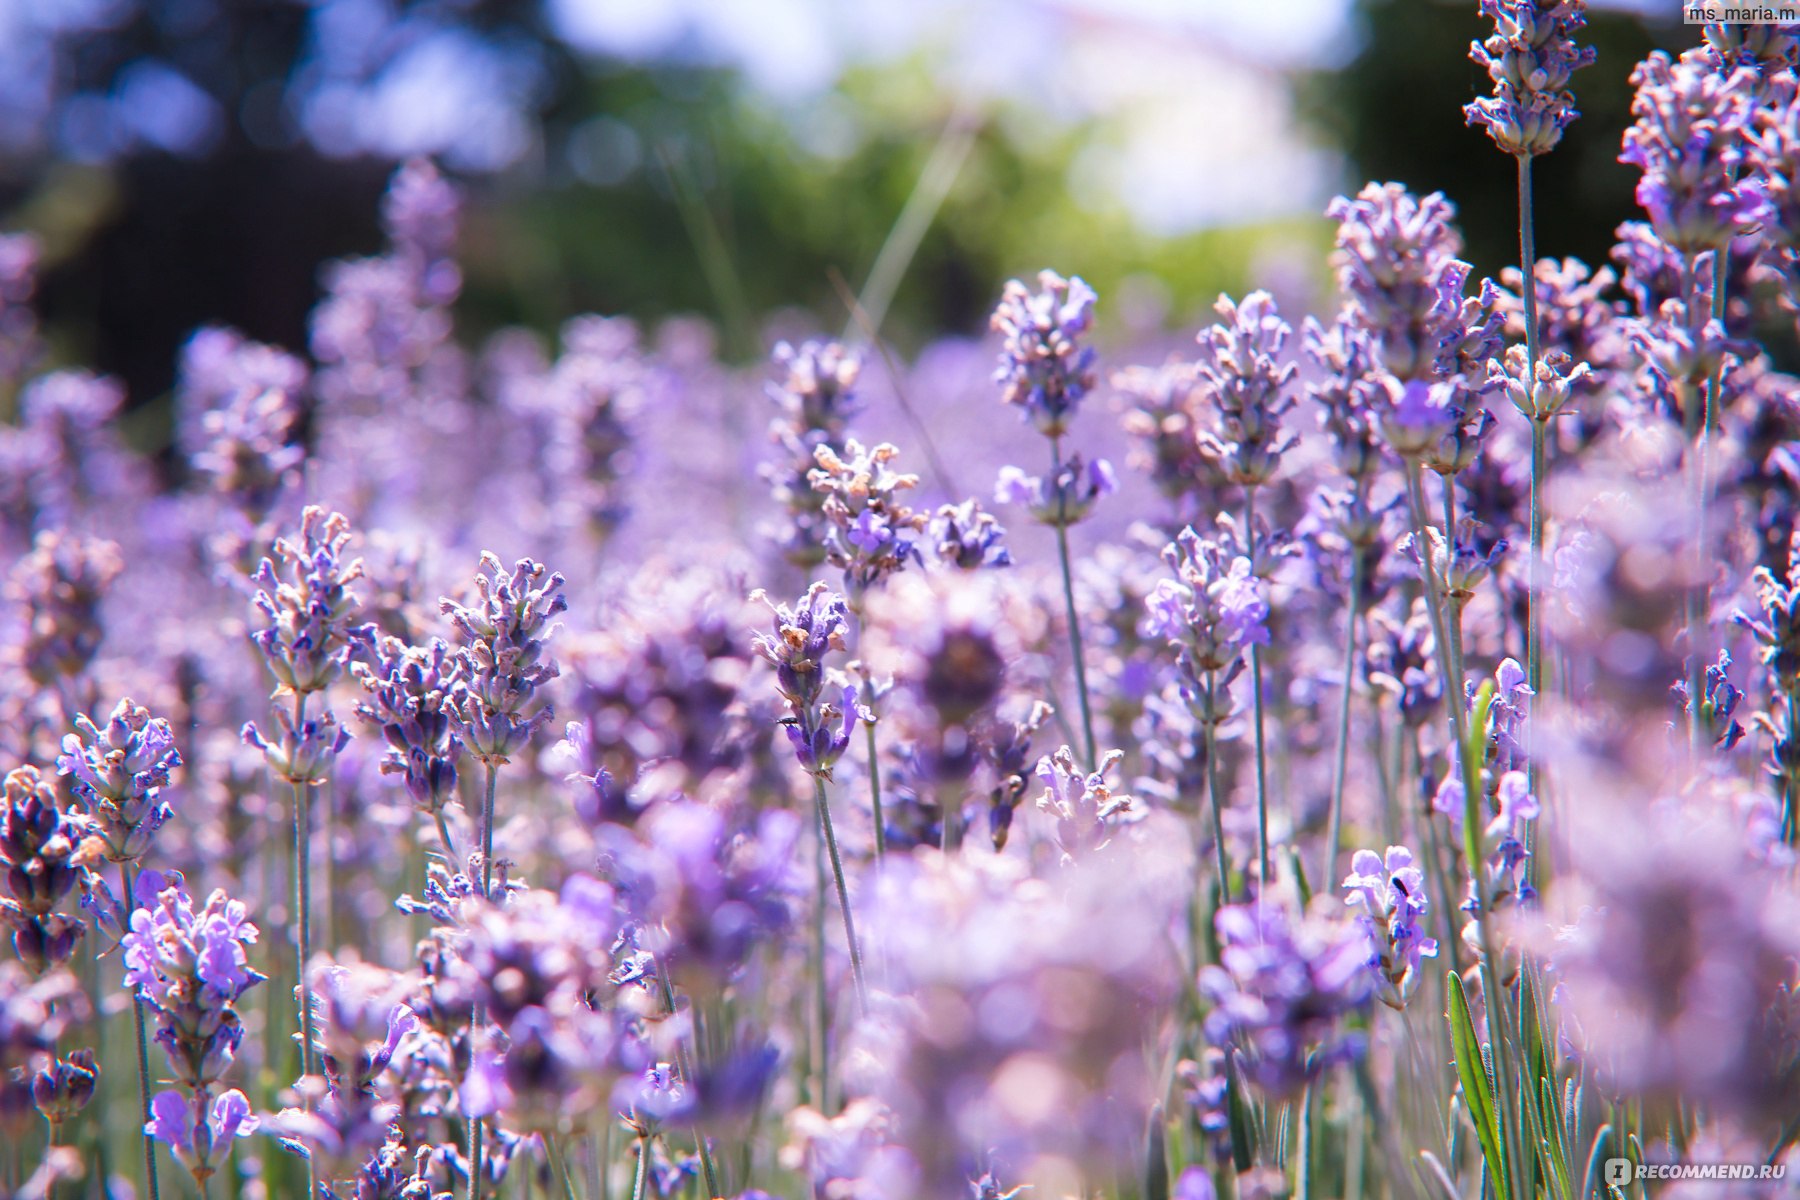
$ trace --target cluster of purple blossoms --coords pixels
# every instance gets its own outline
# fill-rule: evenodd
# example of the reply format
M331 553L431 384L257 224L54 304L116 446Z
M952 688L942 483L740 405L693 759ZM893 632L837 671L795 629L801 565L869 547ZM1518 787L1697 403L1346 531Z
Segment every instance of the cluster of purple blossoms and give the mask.
M1003 385L1003 401L1021 408L1023 416L1048 438L1060 439L1077 407L1095 386L1094 350L1081 342L1092 326L1096 292L1077 276L1067 279L1048 269L1039 274L1037 293L1018 280L1009 281L991 320L991 328L1005 339L994 381Z
M122 941L126 985L156 1016L156 1041L165 1051L177 1088L156 1094L146 1132L166 1144L202 1185L217 1170L233 1139L254 1133L258 1122L241 1090L218 1091L243 1039L244 1027L236 1007L240 996L265 978L249 968L247 948L259 935L244 906L217 889L197 911L180 877L148 870L139 877L130 929Z
M1195 372L1192 364L1171 361L1159 367L1128 367L1112 375L1111 387L1131 403L1123 419L1124 430L1144 443L1144 450L1127 464L1143 471L1168 499L1179 504L1194 488L1207 466L1200 445L1202 416Z
M846 450L848 421L860 408L854 389L861 370L861 357L836 342L809 341L796 348L785 342L776 345L772 361L786 372L784 383L767 388L780 411L770 428L770 438L780 447L781 459L765 467L763 472L785 514L785 524L775 533L775 541L788 561L810 569L825 558L824 495L813 488L811 479L820 449Z
M900 494L917 486L918 476L895 471L890 464L900 455L897 447L884 443L868 449L853 438L845 441L842 456L830 445L820 445L815 452L818 465L808 476L812 489L822 495L821 514L825 524L821 532L826 561L844 572L846 590L857 598L911 563L922 562L915 540L927 524L927 517L905 504Z
M1764 223L1774 216L1761 179L1741 172L1749 152L1749 136L1756 113L1758 73L1746 67L1723 73L1697 54L1675 59L1656 51L1638 65L1630 78L1636 89L1632 107L1636 121L1625 133L1620 161L1636 166L1642 173L1635 193L1658 239L1688 256L1725 248L1731 241Z
M1123 750L1109 750L1092 772L1081 770L1070 747L1066 746L1040 760L1035 773L1046 788L1037 806L1054 820L1054 837L1065 862L1073 862L1102 849L1112 840L1117 827L1143 815L1129 795L1116 793L1106 777L1124 758Z
M6 774L3 785L4 808L0 808L0 867L4 872L4 894L0 894L0 929L7 930L16 957L37 977L70 960L87 928L80 919L57 910L82 880L83 869L79 852L84 830L78 817L60 812L52 786L31 766L22 766Z
M462 740L477 758L489 764L503 763L527 746L533 734L553 718L553 708L547 704L526 713L538 690L560 673L546 653L547 642L559 628L552 619L567 609L562 576L529 559L520 559L509 576L496 556L484 552L481 561L487 573L475 576L476 603L465 605L445 597L440 604L461 636L460 660L463 689L446 703Z
M1495 33L1482 42L1471 43L1471 58L1488 72L1495 92L1465 107L1468 124L1484 126L1498 147L1521 159L1546 153L1558 143L1564 130L1578 114L1568 87L1574 71L1592 64L1598 55L1593 47L1576 45L1572 35L1585 25L1585 0L1481 0L1481 12L1495 22Z
M757 634L752 643L757 654L775 667L778 692L791 708L790 716L782 720L801 766L810 774L827 779L847 748L858 719L864 716L853 685L845 684L836 703L824 700L827 685L825 659L830 652L843 650L848 611L844 598L816 582L792 608L774 603L758 590L751 598L767 604L774 617L774 635Z
M453 728L453 708L464 686L460 673L461 662L444 640L435 637L427 647L413 647L392 636L372 636L368 643L368 661L351 663L351 672L363 686L366 698L357 707L357 713L380 731L387 746L380 768L383 774L400 775L413 804L423 812L438 814L456 795L457 767L464 746Z
M91 1097L96 1073L90 1051L77 1051L63 1059L56 1052L58 1042L67 1031L88 1017L86 998L73 975L61 969L38 975L16 962L0 960L0 1129L10 1140L27 1138L34 1109L54 1124L72 1114Z
M1216 1047L1230 1048L1245 1076L1274 1097L1293 1097L1331 1066L1360 1057L1364 1047L1361 1035L1343 1030L1344 1019L1363 1008L1375 990L1375 977L1368 967L1368 939L1361 929L1318 913L1292 915L1284 904L1265 897L1253 902L1222 907L1214 919L1219 942L1217 965L1204 966L1199 975L1199 991L1214 1005L1204 1021L1207 1037Z
M1439 948L1435 939L1424 935L1421 920L1429 906L1422 869L1415 865L1411 851L1401 846L1389 846L1384 857L1368 850L1359 850L1352 859L1352 872L1343 881L1347 905L1361 908L1359 916L1369 936L1370 952L1369 965L1380 979L1377 998L1393 1009L1403 1010L1420 982L1421 958L1436 957Z
M189 464L229 505L242 513L253 526L259 525L292 484L306 455L300 437L303 416L301 402L309 377L302 361L275 347L253 342L226 328L206 328L195 333L183 348L179 378L180 438Z
M1217 540L1203 539L1190 526L1163 550L1163 558L1177 578L1160 580L1147 600L1147 633L1164 638L1178 651L1183 670L1196 680L1235 667L1247 646L1269 644L1269 607L1263 585L1253 574L1248 558L1240 556L1227 561L1226 548Z
M174 810L160 796L174 769L183 763L170 724L127 698L120 701L103 726L97 726L85 713L75 717L75 732L65 735L57 765L59 774L73 776L73 790L80 808L72 811L87 835L99 838L108 861L135 862L145 854L154 836Z
M1721 752L1730 752L1746 735L1746 729L1736 718L1736 712L1745 694L1733 684L1729 676L1732 660L1731 652L1721 648L1714 663L1706 667L1703 673L1699 715L1702 727L1714 747ZM1690 685L1686 679L1680 679L1670 687L1681 714L1688 717L1692 712ZM1771 729L1779 748L1786 739L1779 731ZM1781 752L1777 749L1777 761Z
M934 550L939 562L965 570L1010 566L1013 560L1004 542L1006 531L992 514L983 510L976 499L970 498L958 504L941 505L928 525L924 541Z
M1050 478L1032 475L1013 465L1003 466L997 478L994 495L998 504L1023 506L1040 524L1065 528L1086 519L1098 499L1117 492L1118 484L1110 463L1101 458L1086 463L1077 451L1056 466Z
M114 542L46 529L36 535L31 549L12 569L6 585L6 597L22 606L25 634L9 651L17 667L35 684L60 691L67 701L66 686L83 675L94 660L105 634L100 607L125 566L118 546Z
M1198 432L1198 449L1224 481L1248 488L1267 483L1278 469L1282 455L1297 443L1297 437L1282 435L1281 420L1295 402L1289 388L1298 372L1297 363L1280 361L1291 329L1281 318L1270 293L1259 291L1246 296L1240 305L1221 295L1214 309L1223 320L1196 336L1203 349L1197 366L1196 391L1217 415L1216 427Z

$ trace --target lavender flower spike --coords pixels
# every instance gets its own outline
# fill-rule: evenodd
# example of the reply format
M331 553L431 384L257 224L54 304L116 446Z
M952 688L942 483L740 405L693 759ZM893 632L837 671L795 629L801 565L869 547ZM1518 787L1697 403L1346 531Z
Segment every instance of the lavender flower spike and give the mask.
M1428 908L1422 872L1408 848L1390 845L1384 858L1368 850L1359 850L1353 858L1351 874L1343 881L1348 906L1361 907L1361 920L1370 937L1371 952L1369 964L1380 980L1378 998L1389 1007L1403 1010L1418 982L1421 957L1436 957L1439 948L1435 939L1423 936L1420 919Z
M169 723L127 698L120 701L102 728L83 713L75 718L76 733L65 735L56 765L60 774L74 776L74 795L83 803L89 829L103 841L110 862L136 861L148 848L151 838L173 812L170 806L159 799L161 789L168 784L172 770L182 764Z
M265 558L254 578L259 587L254 602L268 619L268 626L252 635L280 686L278 691L305 695L322 690L337 678L347 663L355 630L350 623L358 602L349 585L363 575L361 559L346 559L344 551L351 535L347 518L310 505L304 510L298 537L276 539L272 558Z
M462 674L467 689L449 705L465 744L484 762L503 763L528 744L533 733L553 717L553 709L547 704L527 716L525 709L540 688L560 673L544 650L559 627L551 619L568 608L561 590L564 577L529 559L520 559L509 576L495 555L485 552L480 559L487 574L476 576L477 603L466 606L444 597L441 606L463 637Z
M1040 291L1033 293L1020 280L1009 281L991 320L991 328L1005 338L994 382L1004 385L1004 402L1021 407L1026 418L1048 437L1061 438L1078 404L1095 385L1094 351L1080 342L1091 326L1096 293L1078 277L1065 278L1047 269L1039 274Z
M1481 0L1480 11L1495 24L1495 33L1482 42L1471 44L1470 58L1487 71L1494 84L1493 94L1465 106L1467 123L1485 127L1497 146L1516 157L1525 158L1546 153L1558 143L1565 128L1578 116L1568 85L1574 71L1594 63L1598 52L1591 46L1577 46L1572 35L1585 25L1586 0Z

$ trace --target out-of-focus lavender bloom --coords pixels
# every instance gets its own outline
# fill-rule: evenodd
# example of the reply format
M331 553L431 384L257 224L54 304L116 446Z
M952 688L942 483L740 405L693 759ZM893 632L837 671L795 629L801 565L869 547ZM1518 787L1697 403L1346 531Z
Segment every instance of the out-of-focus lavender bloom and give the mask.
M1570 388L1576 400L1589 401L1601 395L1612 373L1624 370L1627 357L1615 305L1609 295L1619 276L1609 267L1590 268L1578 258L1539 258L1535 270L1539 349L1544 354L1562 352L1574 363L1587 368L1579 380L1569 377ZM1523 283L1517 267L1503 268L1500 308L1506 319L1506 333L1517 340L1524 337ZM1523 372L1514 370L1508 357L1508 373L1523 378ZM1583 414L1591 422L1595 414Z
M1389 394L1378 346L1371 333L1349 314L1341 311L1328 329L1309 316L1305 322L1303 332L1306 353L1322 371L1322 377L1307 383L1307 394L1319 405L1319 420L1334 444L1336 465L1354 481L1366 480L1383 465L1378 415L1388 406Z
M762 470L787 518L775 538L789 560L809 568L824 559L823 495L811 487L810 474L817 465L817 452L822 446L837 450L846 447L848 419L861 408L854 391L861 368L861 357L836 342L807 341L797 348L783 341L774 348L773 363L785 371L784 383L767 388L781 412L770 427L770 437L781 449L782 459Z
M871 944L881 945L898 998L858 1028L859 1059L868 1063L868 1092L893 1114L888 1136L908 1158L860 1164L867 1183L903 1165L917 1176L892 1180L888 1194L931 1198L963 1194L991 1163L1007 1163L1007 1173L1063 1195L1139 1161L1147 1113L1163 1091L1144 1052L1144 1031L1158 1028L1180 984L1166 941L1187 899L1186 837L1168 832L1133 843L1130 853L1088 857L1060 872L1055 885L1030 877L1023 858L1003 854L890 859L875 884Z
M1018 280L1009 281L989 325L1004 338L995 381L1003 385L1003 401L1021 408L1023 416L1048 437L1059 438L1067 431L1069 419L1095 384L1094 349L1081 343L1092 324L1096 294L1080 277L1065 278L1047 269L1038 275L1039 291L1034 292Z
M620 915L610 888L591 878L577 875L564 885L560 897L533 891L519 892L505 908L485 904L473 911L462 970L465 985L505 1035L505 1043L490 1049L479 1049L461 1092L464 1111L472 1116L500 1115L510 1128L561 1133L583 1130L595 1119L605 1120L617 1081L641 1067L645 1053L628 1030L628 1014L616 1008L609 976Z
M1076 763L1072 749L1065 745L1053 754L1040 759L1034 774L1046 786L1037 807L1055 820L1055 838L1066 862L1073 862L1105 847L1119 825L1141 815L1130 795L1116 794L1105 776L1125 758L1123 750L1107 751L1094 772L1084 772Z
M1222 1164L1230 1160L1232 1152L1230 1130L1226 1052L1218 1047L1206 1047L1200 1060L1183 1060L1177 1064L1176 1075L1192 1117L1214 1162Z
M904 1152L892 1144L894 1116L886 1107L870 1097L857 1097L833 1117L806 1107L797 1108L787 1115L788 1141L781 1151L781 1162L787 1169L803 1175L810 1181L813 1195L840 1197L844 1200L881 1200L885 1194L880 1183L889 1171L905 1172Z
M112 542L49 530L37 534L30 552L13 567L6 586L7 597L23 608L24 637L10 652L28 679L42 687L62 687L81 677L93 661L105 634L100 605L124 568L118 546Z
M249 340L229 329L210 327L196 332L183 347L179 386L181 440L193 468L208 479L212 487L256 523L263 519L294 477L306 453L298 438L302 416L299 401L308 379L305 365L283 350Z
M1398 183L1370 184L1354 199L1339 196L1327 206L1326 214L1339 222L1333 261L1348 314L1375 338L1384 368L1403 381L1429 379L1435 372L1441 334L1433 314L1438 307L1443 273L1457 262L1463 243L1453 224L1454 209L1440 192L1417 198Z
M74 976L62 968L37 978L16 961L0 960L0 1128L11 1138L26 1138L35 1109L34 1076L37 1071L54 1068L56 1043L69 1027L89 1015L84 993Z
M1215 1200L1216 1190L1211 1176L1204 1167L1192 1165L1185 1168L1175 1182L1172 1194L1174 1200Z
M527 715L525 710L541 687L560 674L556 665L545 653L548 641L560 627L551 621L568 607L561 590L564 577L529 559L520 559L509 576L495 555L484 552L480 560L486 573L475 578L476 602L467 606L445 597L440 604L460 634L463 690L447 702L463 741L483 762L502 763L529 744L532 735L552 718L554 709L547 703Z
M1796 1024L1795 957L1800 950L1794 895L1784 870L1752 859L1731 813L1684 810L1669 804L1616 806L1600 800L1572 812L1577 868L1561 896L1574 923L1553 938L1554 927L1531 927L1563 986L1562 1010L1574 1018L1582 1060L1608 1086L1626 1095L1702 1106L1762 1138L1785 1125L1800 1108L1800 1024Z
M422 294L433 304L449 304L460 290L460 278L451 257L456 243L462 196L428 159L412 159L397 168L382 202L382 223L396 254L418 270Z
M1363 1052L1363 1038L1342 1028L1343 1019L1365 1006L1375 989L1375 976L1369 971L1366 933L1349 922L1327 918L1323 913L1291 914L1285 904L1266 896L1255 902L1221 907L1214 918L1220 946L1218 964L1204 967L1199 976L1200 991L1214 1006L1205 1019L1206 1036L1217 1046L1242 1046L1241 1066L1246 1076L1274 1097L1293 1097L1332 1066L1355 1059Z
M1689 52L1699 55L1716 70L1726 74L1744 66L1754 69L1766 82L1785 70L1794 68L1800 56L1800 23L1770 21L1766 22L1709 22L1703 26L1704 45Z
M1615 232L1618 239L1609 256L1620 266L1620 284L1639 317L1653 317L1667 300L1679 299L1688 293L1684 279L1685 265L1681 254L1662 241L1646 222L1632 221L1620 224Z
M367 699L357 706L357 713L381 730L388 747L381 764L382 774L401 774L412 802L422 810L436 815L456 794L457 764L463 745L452 727L452 708L464 685L460 675L461 662L442 639L433 639L428 647L411 647L395 637L376 636L369 643L370 661L352 663L351 672L364 687Z
M1731 682L1728 672L1733 660L1730 653L1721 647L1716 662L1705 669L1700 714L1702 725L1717 750L1729 752L1747 733L1734 715L1745 694ZM1682 714L1692 713L1687 679L1679 679L1671 688Z
M997 853L1003 850L1007 842L1015 810L1029 788L1028 768L1031 764L1031 743L1036 734L1054 712L1048 704L1038 701L1033 703L1023 719L996 718L984 727L977 739L978 748L995 781L988 797L990 838Z
M236 1138L249 1136L256 1132L259 1122L243 1092L231 1089L215 1097L169 1090L158 1093L152 1101L152 1119L143 1126L145 1133L168 1146L172 1154L202 1183L215 1174Z
M1362 909L1359 915L1368 933L1371 951L1368 963L1380 979L1378 998L1391 1008L1404 1009L1418 983L1422 957L1437 957L1437 940L1424 936L1421 919L1429 907L1422 869L1415 865L1411 852L1403 846L1388 846L1385 857L1360 849L1353 857L1351 874L1341 884L1348 893L1345 904Z
M1435 641L1424 599L1417 598L1403 622L1381 607L1368 613L1371 630L1368 637L1367 672L1371 684L1392 697L1405 724L1418 728L1434 715L1442 698L1442 672L1437 669Z
M182 764L168 720L151 717L148 711L127 698L120 701L103 726L97 726L85 713L75 717L76 732L64 736L57 766L59 774L72 776L75 795L85 808L81 814L89 834L99 836L109 860L117 862L134 861L142 856L154 835L174 810L159 798L174 769Z
M1687 299L1666 299L1655 313L1641 319L1627 319L1620 324L1631 349L1644 365L1639 390L1646 393L1647 406L1676 418L1687 417L1688 406L1699 404L1698 392L1733 361L1751 358L1757 352L1749 343L1729 336L1723 322L1710 317L1710 299L1714 286L1715 259L1707 255L1691 273L1692 289Z
M1468 124L1483 126L1500 149L1521 159L1545 153L1556 145L1566 127L1578 115L1568 85L1574 71L1593 63L1598 52L1591 46L1577 46L1572 35L1585 25L1585 0L1481 0L1481 12L1495 23L1495 34L1471 46L1470 58L1487 71L1494 85L1494 93L1464 107Z
M1001 468L995 486L995 502L1005 505L1022 505L1041 523L1055 527L1066 527L1085 520L1097 500L1118 490L1116 477L1109 462L1101 458L1085 464L1078 451L1059 465L1051 479L1031 475L1012 464Z
M93 1049L81 1048L67 1055L54 1057L48 1065L38 1070L30 1079L34 1104L53 1131L59 1131L65 1123L86 1108L95 1094L100 1072Z
M1227 561L1226 551L1218 541L1201 538L1190 526L1163 550L1163 558L1178 578L1159 582L1147 601L1147 629L1152 635L1166 638L1178 651L1185 668L1197 679L1229 667L1249 645L1267 645L1269 608L1261 582L1254 577L1248 559L1240 556Z
M1196 389L1217 413L1216 428L1199 431L1199 449L1226 481L1247 488L1267 483L1279 466L1282 454L1299 440L1281 433L1282 416L1295 404L1289 388L1299 368L1293 362L1280 362L1291 327L1280 318L1271 294L1259 290L1245 297L1240 305L1222 294L1214 308L1223 320L1196 335L1203 349L1197 365Z
M4 894L0 896L0 927L7 930L16 955L32 974L39 976L70 959L86 930L82 920L56 910L81 880L82 870L77 852L83 832L79 818L60 813L53 788L29 765L8 772L3 783L4 808L0 810L0 868L4 868Z
M79 370L63 370L38 377L24 387L18 402L23 425L11 438L16 476L0 482L6 489L8 507L20 508L25 528L51 528L76 516L81 509L109 502L117 504L141 497L144 484L142 470L120 441L115 419L125 402L124 388L115 380Z
M359 599L349 586L363 576L362 559L349 559L344 552L352 534L347 518L312 505L303 511L298 537L276 539L272 558L265 558L257 572L255 601L269 625L251 635L278 682L277 695L293 692L304 696L324 689L339 676L348 662L357 628L352 625Z
M1012 565L1012 559L1004 541L1007 532L993 515L982 510L978 500L970 498L957 505L945 504L939 508L927 527L926 541L935 551L939 561L965 570Z
M802 825L792 813L774 808L754 818L685 799L669 799L648 811L634 834L616 826L602 842L603 864L622 890L625 905L640 927L635 944L655 957L661 969L690 996L708 998L721 994L757 947L779 937L791 922L790 902L799 885L793 862Z
M812 489L824 495L821 512L828 527L824 532L825 559L845 572L846 589L857 597L904 567L909 562L923 562L914 541L927 522L925 514L916 512L902 501L899 494L918 485L918 476L895 471L888 465L900 454L897 447L885 443L866 450L856 439L846 440L842 457L829 445L820 445L815 452L818 465L808 476Z
M1425 530L1427 546L1422 548L1416 534L1408 534L1401 544L1400 550L1423 571L1429 569L1439 581L1447 601L1459 607L1466 606L1506 552L1508 544L1504 539L1492 539L1485 528L1471 517L1458 518L1453 538L1447 542L1442 532L1434 526Z
M1699 56L1684 55L1679 61L1658 50L1639 64L1630 77L1637 90L1631 108L1637 121L1625 132L1620 161L1637 166L1642 173L1635 195L1660 240L1689 256L1726 247L1732 239L1764 223L1774 215L1762 180L1742 175L1755 108L1758 74L1748 67L1721 74Z
M0 382L15 389L39 359L42 349L38 333L38 323L33 301L40 248L37 238L26 234L0 236Z
M1125 431L1143 441L1146 449L1128 465L1143 469L1166 497L1178 503L1192 493L1206 465L1199 442L1201 418L1196 374L1192 364L1172 361L1158 368L1129 367L1113 375L1110 385L1131 404L1122 419Z
M1761 273L1773 276L1779 285L1782 303L1789 311L1800 311L1800 84L1791 66L1765 78L1749 142L1750 171L1761 180L1770 204L1771 214L1761 231L1767 249ZM1785 51L1790 59L1797 39L1787 35ZM1735 28L1766 30L1768 26L1729 26Z

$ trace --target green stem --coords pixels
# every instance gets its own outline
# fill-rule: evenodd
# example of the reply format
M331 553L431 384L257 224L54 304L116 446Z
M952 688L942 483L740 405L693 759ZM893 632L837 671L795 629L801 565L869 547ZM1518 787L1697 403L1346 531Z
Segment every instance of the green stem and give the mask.
M1204 730L1206 765L1211 804L1212 829L1215 846L1216 868L1218 872L1221 904L1230 902L1230 879L1223 832L1222 811L1224 803L1223 786L1219 769L1216 731L1219 706L1219 684L1217 671L1208 671L1207 676L1207 712L1201 715Z
M1314 1085L1309 1082L1305 1087L1300 1104L1300 1126L1297 1153L1297 1180L1295 1200L1313 1200L1313 1174L1312 1169L1314 1122Z
M1258 821L1259 889L1266 889L1271 884L1271 869L1269 844L1263 686L1259 646L1253 642L1248 648L1252 688L1255 775ZM1255 487L1245 488L1245 529L1244 542L1252 577L1256 578L1257 540L1255 525Z
M608 1195L610 1147L612 1127L608 1121L599 1133L590 1133L585 1161L587 1200L610 1200Z
M820 826L829 858L843 922L851 964L853 981L860 1014L866 1017L870 1011L861 950L856 935L845 875L832 821L823 777L815 775L815 802Z
M491 901L493 852L492 847L498 764L488 757L484 760L485 772L484 802L481 817L481 851L482 897ZM484 1156L482 1118L470 1117L470 1169L467 1193L468 1200L476 1200L480 1193ZM475 1067L474 1056L477 1052L478 1033L486 1024L485 1006L479 1003L475 1007L471 1020L469 1041L471 1071Z
M311 898L310 872L311 868L310 784L294 781L293 788L295 857L295 885L297 916L296 964L299 1001L298 1017L302 1078L309 1081L314 1074L311 1018L313 1007L308 965L311 955L310 920ZM299 739L304 724L307 693L295 691L293 701L293 736ZM306 1159L308 1197L317 1197L318 1191L314 1161L309 1155ZM311 1087L302 1091L302 1108L309 1113L313 1106Z
M453 839L444 811L440 808L433 813L435 823L446 857L446 866L454 874L460 866Z
M1361 547L1352 545L1352 571L1346 629L1337 730L1337 739L1323 868L1319 887L1334 887L1336 881L1335 866L1341 845L1342 810L1346 779L1358 623L1363 574L1363 552Z
M886 848L881 795L881 778L875 725L873 721L864 721L864 725L869 766L869 780L875 857L878 862L884 857ZM873 711L873 687L865 680L864 689L865 696L864 703Z
M1081 628L1074 595L1071 561L1068 543L1065 503L1059 491L1057 519L1055 525L1070 640L1086 754L1085 763L1087 771L1093 771L1097 764L1097 744L1094 734ZM1060 438L1051 438L1052 466L1051 482L1054 486L1063 464L1060 452Z
M1450 665L1455 678L1461 683L1466 675L1462 637L1462 615L1465 601L1449 591L1449 573L1455 560L1455 485L1453 476L1445 475L1442 479L1445 546L1446 558L1446 589L1448 628L1450 639ZM1462 698L1460 686L1456 698L1459 702Z
M546 1135L544 1139L547 1154L552 1172L561 1184L564 1200L576 1200L575 1190L562 1148L560 1137Z
M631 1200L645 1200L648 1178L648 1159L650 1143L648 1137L640 1136L638 1140L638 1153Z
M143 1122L146 1127L151 1119L151 1103L148 1046L143 1001L134 994L132 1007L134 1017L139 1086ZM147 1184L151 1200L159 1200L160 1194L153 1138L140 1127ZM132 915L135 911L134 878L130 861L120 862L121 883L124 893L122 899L126 916L126 927L129 928Z
M815 891L813 910L814 1000L817 1045L816 1072L816 1104L820 1112L827 1115L832 1113L829 1097L830 1024L831 1018L826 967L826 921L828 877L827 859L823 824L815 821L814 830L817 839L814 858Z

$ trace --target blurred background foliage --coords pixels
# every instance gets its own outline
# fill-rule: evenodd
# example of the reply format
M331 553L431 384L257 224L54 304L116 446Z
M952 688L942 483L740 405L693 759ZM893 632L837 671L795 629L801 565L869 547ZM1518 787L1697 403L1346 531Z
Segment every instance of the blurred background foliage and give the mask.
M1107 297L1106 319L1129 336L1189 327L1219 291L1270 286L1285 303L1316 304L1327 288L1325 199L1374 178L1445 191L1460 207L1477 271L1490 274L1515 258L1512 165L1463 122L1461 106L1487 83L1466 53L1482 26L1473 0L1280 0L1254 25L1231 24L1223 6L1152 0L989 0L953 41L908 30L883 47L810 62L792 48L795 23L850 11L796 0L654 0L644 11L669 20L596 39L590 26L620 16L611 0L0 0L0 226L37 231L47 246L42 301L59 358L122 376L139 403L167 391L179 343L199 324L228 323L259 339L301 348L322 262L379 250L378 195L396 158L430 151L468 188L461 320L473 335L514 322L549 330L574 313L701 314L717 321L728 358L759 355L770 315L799 309L798 322L838 330L909 201L923 221L880 331L907 351L942 333L977 333L1003 279L1049 265L1086 276ZM1613 160L1628 116L1630 66L1654 46L1690 42L1669 6L1661 22L1632 10L1596 9L1590 23L1601 61L1576 79L1583 117L1538 175L1540 253L1602 259L1631 200L1629 174ZM754 27L766 13L768 50L734 57L706 41L707 22ZM783 81L784 52L806 79Z

